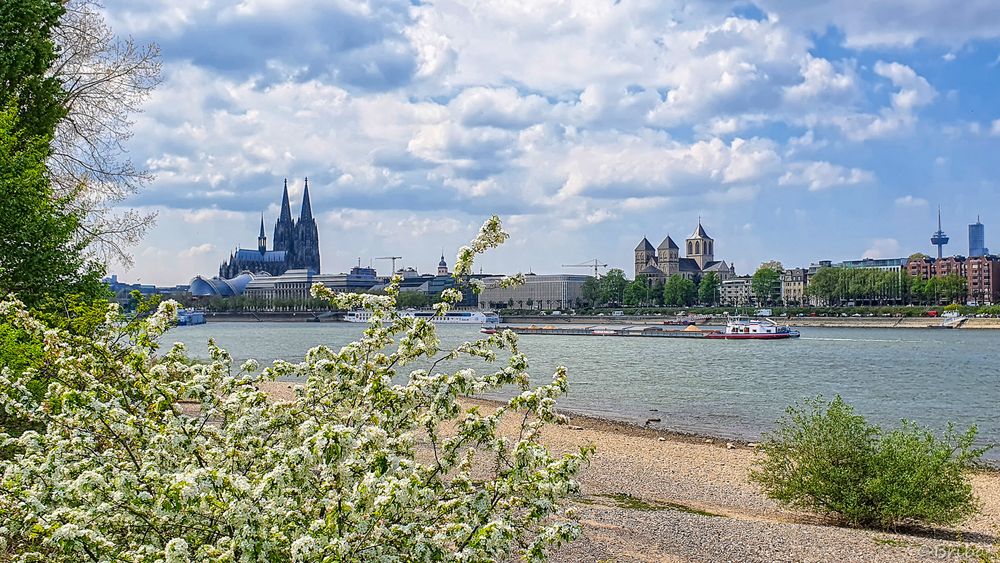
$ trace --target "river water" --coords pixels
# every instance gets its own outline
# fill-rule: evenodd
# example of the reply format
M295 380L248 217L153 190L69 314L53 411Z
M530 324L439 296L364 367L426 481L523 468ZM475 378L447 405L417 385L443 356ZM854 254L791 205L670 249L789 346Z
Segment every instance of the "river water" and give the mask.
M722 340L521 335L521 349L529 358L535 383L547 382L555 366L566 365L570 378L570 392L559 401L567 411L641 423L652 417L662 419L653 427L730 438L755 440L779 418L787 405L815 395L830 397L839 394L871 421L891 426L904 417L940 431L951 421L961 429L976 423L982 442L1000 443L1000 331L909 329L803 328L800 339L777 341L726 341ZM345 323L210 323L205 325L174 328L164 336L164 343L184 341L193 357L207 357L207 338L212 337L239 361L252 357L265 363L280 357L290 361L301 360L309 348L321 344L337 348L358 337L365 325ZM438 326L443 345L452 345L479 337L477 325ZM1000 460L1000 446L986 454L990 460Z

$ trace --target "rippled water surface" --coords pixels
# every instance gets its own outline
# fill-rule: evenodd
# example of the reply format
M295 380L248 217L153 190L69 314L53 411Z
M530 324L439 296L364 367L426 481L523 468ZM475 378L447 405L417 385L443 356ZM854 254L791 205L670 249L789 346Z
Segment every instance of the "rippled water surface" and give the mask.
M521 347L531 361L535 381L546 382L555 366L566 365L570 374L570 393L560 401L566 409L581 413L641 422L651 417L663 419L656 427L728 437L754 439L771 426L788 404L810 396L839 394L871 420L890 425L904 417L941 430L950 420L962 427L976 423L983 441L1000 443L1000 331L904 329L841 329L803 328L801 339L769 342L642 338L559 336L521 336ZM185 342L194 357L207 357L206 340L211 336L239 360L301 359L309 348L322 343L336 348L358 337L364 325L341 323L211 323L199 326L174 328L163 340ZM442 343L451 345L478 337L478 325L439 326ZM993 460L1000 459L1000 447L987 454Z

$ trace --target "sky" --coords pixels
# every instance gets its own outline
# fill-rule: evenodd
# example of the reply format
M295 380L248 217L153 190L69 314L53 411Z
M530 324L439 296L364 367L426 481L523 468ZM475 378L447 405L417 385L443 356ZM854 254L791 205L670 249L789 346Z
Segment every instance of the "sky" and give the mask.
M633 248L645 235L655 246L668 234L678 241L692 234L699 219L716 242L716 255L746 274L772 258L791 268L812 262L929 253L939 205L951 243L945 253L967 254L967 225L981 215L989 245L1000 249L1000 103L1000 3L993 0L761 1L446 0L105 0L106 19L117 34L160 45L165 79L136 118L129 156L155 174L155 180L123 205L158 211L158 223L134 250L134 267L110 266L122 279L161 284L187 283L196 274L214 275L234 247L254 248L262 215L270 237L286 177L295 215L306 176L318 221L324 274L343 272L360 262L388 274L389 263L375 257L403 256L398 265L433 271L443 250L448 262L492 212L500 215L512 239L478 262L486 272L588 272L562 266L595 259L633 273Z

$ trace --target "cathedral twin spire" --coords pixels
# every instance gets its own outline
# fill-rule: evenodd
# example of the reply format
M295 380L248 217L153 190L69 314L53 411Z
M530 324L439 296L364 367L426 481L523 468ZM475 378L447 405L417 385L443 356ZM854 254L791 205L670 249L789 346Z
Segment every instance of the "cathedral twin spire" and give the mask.
M306 177L300 215L297 220L293 219L289 199L287 178L284 184L280 214L274 229L273 250L287 252L288 268L307 268L319 273L318 229L311 208L311 198L308 185L308 180Z
M316 274L320 273L320 258L318 234L318 227L312 213L311 202L307 178L304 190L300 216L297 221L292 217L288 192L288 183L285 179L280 213L273 230L272 249L268 251L265 221L262 213L256 251L249 249L237 249L220 267L219 276L223 278L232 278L242 271L248 271L256 273L265 272L271 275L280 275L291 269L307 269Z
M312 214L310 195L309 196L308 178L305 178L305 184L302 204L299 221L308 220L313 220Z
M279 221L292 221L288 194L287 179L285 179L282 200L281 211L279 217Z
M279 222L287 221L293 222L291 214L287 179L285 179L284 184L281 208L279 218ZM301 209L300 214L299 221L312 219L311 201L308 184L308 178L305 178L305 184Z
M262 212L261 218L259 234L258 239L258 251L262 254L266 253L267 241L265 232L264 219Z

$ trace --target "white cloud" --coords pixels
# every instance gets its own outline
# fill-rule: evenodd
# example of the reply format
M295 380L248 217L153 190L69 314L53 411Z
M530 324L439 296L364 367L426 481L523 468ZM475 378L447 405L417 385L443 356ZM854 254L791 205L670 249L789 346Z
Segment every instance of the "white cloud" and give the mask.
M807 185L810 191L818 191L833 187L855 185L874 182L875 178L874 174L870 171L857 168L849 168L824 161L804 162L788 164L788 171L779 178L779 185Z
M990 130L990 134L994 136L1000 136L1000 119L996 119L991 122Z
M928 205L927 199L912 196L912 194L897 198L894 203L896 207L905 208L922 208Z
M662 196L650 196L648 197L631 197L623 199L619 203L619 207L624 211L645 211L662 208L672 202L671 198Z
M891 95L890 106L881 109L878 114L855 114L831 118L832 122L839 126L846 136L855 141L861 141L898 134L912 129L917 120L916 110L931 103L937 96L936 90L921 76L908 66L896 62L888 63L879 60L874 67L874 73L889 80L897 90Z
M968 0L960 3L947 0L881 0L877 2L854 2L847 4L836 2L802 2L798 0L759 0L758 5L769 12L774 12L785 24L822 33L835 26L839 33L843 33L846 46L853 49L880 47L910 47L922 40L929 43L957 47L979 39L994 39L1000 36L1000 5L993 0Z
M466 223L454 218L446 217L422 217L412 216L396 221L390 229L386 229L385 233L391 235L395 235L399 233L405 233L409 236L418 238L433 233L453 234L458 232L463 229L469 229L470 226Z
M449 107L455 114L459 122L467 126L490 126L508 128L523 128L546 119L546 114L550 107L548 101L537 95L522 96L512 87L499 88L474 87L465 89L449 103Z
M862 255L863 258L877 259L898 257L901 247L899 241L893 238L880 238L871 241L871 245Z
M914 108L931 103L937 95L936 91L924 78L920 76L910 67L896 62L888 63L879 60L874 67L875 73L888 79L899 89L892 97L892 107L902 110L908 111Z
M180 258L191 258L216 252L216 249L214 245L210 243L204 243L199 245L191 247L179 253Z
M557 172L564 180L559 191L561 198L607 192L625 195L652 195L681 191L704 190L706 182L719 185L753 181L777 169L780 160L771 141L759 138L747 139L737 138L728 143L716 138L687 145L659 136L626 137L620 135L602 142L582 142L570 148L566 159Z
M242 213L231 211L209 208L185 211L182 216L182 220L187 223L196 224L210 222L216 222L220 220L238 219L242 217Z
M838 72L829 60L808 55L806 59L802 64L801 74L803 79L801 83L786 87L784 93L787 100L796 103L814 103L818 100L839 101L850 101L858 94L857 78L852 68L848 67L842 72Z
M289 0L247 0L220 8L202 0L107 0L115 29L161 42L165 55L165 80L137 121L129 152L158 175L155 183L136 198L136 204L166 209L155 244L172 258L211 240L227 253L231 245L253 246L261 209L272 226L283 176L295 178L289 189L297 211L303 176L309 176L314 210L322 219L325 271L356 263L357 256L427 253L415 240L418 233L431 246L460 244L483 216L495 211L512 218L521 252L532 256L538 239L590 251L597 243L575 234L559 239L552 225L571 231L593 226L622 237L640 224L689 223L700 210L725 216L760 198L772 210L776 199L799 195L761 189L777 183L817 190L875 182L875 172L832 163L879 160L857 158L858 142L895 135L901 151L922 141L908 135L924 119L932 120L937 87L949 92L948 77L936 73L934 87L917 71L943 64L932 49L928 68L917 52L890 50L913 67L886 60L866 67L879 53L831 49L820 39L832 23L848 45L909 41L927 32L896 0L887 0L900 14L863 25L854 13L892 14L867 3L847 10L784 0L761 0L763 19L733 17L730 4L702 2L536 0L532 2L440 0L420 3L305 0L288 12ZM209 274L223 257L210 253L188 259L185 267ZM755 234L768 237L791 213L756 223ZM901 194L896 178L878 168L889 201ZM255 34L299 28L301 33L280 41ZM916 0L927 13L944 13L939 0ZM1000 136L1000 118L992 124L980 117L983 132ZM149 257L141 267L177 275ZM734 231L753 217L728 217ZM940 22L948 33L958 33L950 20ZM245 34L212 34L219 29L242 30ZM961 121L959 138L974 127ZM787 210L808 204L790 200ZM948 53L967 52L949 43ZM243 49L238 37L255 41ZM369 73L386 80L365 81Z
M761 189L757 186L738 186L729 188L724 191L713 191L706 195L706 200L711 203L716 204L727 204L747 202L755 200L758 196Z

